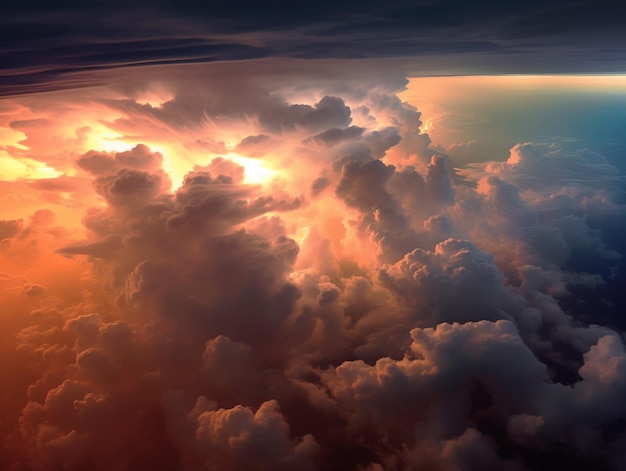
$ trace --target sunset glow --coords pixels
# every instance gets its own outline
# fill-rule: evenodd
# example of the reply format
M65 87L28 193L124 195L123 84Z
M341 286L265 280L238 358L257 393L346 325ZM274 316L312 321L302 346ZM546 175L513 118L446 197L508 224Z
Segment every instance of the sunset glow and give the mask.
M276 171L264 166L262 161L253 158L245 157L232 153L228 153L223 157L243 167L244 173L243 182L251 184L261 184L270 182L270 181L279 174Z

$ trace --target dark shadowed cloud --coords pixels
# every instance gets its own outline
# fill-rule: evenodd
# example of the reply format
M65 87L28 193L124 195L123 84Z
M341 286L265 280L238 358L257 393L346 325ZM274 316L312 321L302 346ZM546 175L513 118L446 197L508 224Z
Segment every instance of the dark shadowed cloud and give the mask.
M4 4L0 25L0 94L31 92L50 88L49 82L56 82L55 88L75 87L92 83L93 78L81 74L92 70L153 64L224 61L271 57L337 59L406 57L414 59L413 69L426 74L451 73L614 72L623 71L626 37L623 26L625 7L619 2L574 2L563 0L514 2L445 0L440 2L397 0L392 2L352 1L297 3L290 1L258 2L254 1L180 2L165 0L150 2L140 0L96 2L65 1L49 3L28 1ZM439 56L446 60L431 63L432 58Z

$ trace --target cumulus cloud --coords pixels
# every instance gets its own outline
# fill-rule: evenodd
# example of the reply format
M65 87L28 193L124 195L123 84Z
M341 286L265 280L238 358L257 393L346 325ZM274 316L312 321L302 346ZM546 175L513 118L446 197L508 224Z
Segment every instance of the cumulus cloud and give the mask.
M0 223L0 241L6 239L16 236L20 231L22 227L23 221L21 220L2 220Z
M326 96L313 106L308 105L280 103L263 110L259 113L259 117L260 125L265 129L272 132L278 132L299 129L304 129L310 132L317 132L327 130L334 127L341 127L349 125L351 121L351 113L350 108L346 106L344 102L341 98L332 96Z
M23 293L27 296L38 296L42 294L45 290L45 288L39 285L34 284L28 286L24 288Z
M94 175L106 175L114 173L119 169L149 170L159 168L163 161L162 156L158 153L152 153L148 147L141 143L131 150L117 153L114 156L103 152L89 151L76 162L78 166Z
M270 470L545 469L562 462L572 469L620 469L626 378L624 344L619 332L588 320L590 314L566 301L575 289L601 290L610 278L586 260L616 262L622 254L605 240L597 215L624 215L612 187L600 182L621 177L599 154L528 143L514 147L507 161L476 164L460 170L423 132L420 111L379 87L370 89L358 80L344 94L332 79L321 89L294 90L282 83L257 85L235 74L232 83L211 82L212 91L183 87L161 106L143 105L131 92L103 102L124 116L108 124L136 136L154 127L181 139L175 147L137 143L122 150L87 149L75 155L76 178L90 180L93 204L82 215L83 232L61 233L53 227L61 218L48 209L0 221L1 257L16 274L32 251L32 267L47 257L65 269L64 280L13 275L0 278L11 288L6 296L20 371L9 397L13 413L3 410L1 436L15 470L131 470L143 468L189 471L264 469ZM268 175L253 182L246 178L260 169L247 161L267 165ZM197 145L199 139L226 143L212 150ZM176 158L185 149L202 149L193 159ZM177 166L185 168L178 182L171 176Z

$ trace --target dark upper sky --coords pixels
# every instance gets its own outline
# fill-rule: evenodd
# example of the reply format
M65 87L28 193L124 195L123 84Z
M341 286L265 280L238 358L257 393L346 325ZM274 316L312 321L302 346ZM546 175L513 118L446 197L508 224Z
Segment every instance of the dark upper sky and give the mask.
M55 1L4 0L0 17L0 95L42 90L62 77L95 69L146 64L250 59L267 57L326 58L381 58L398 57L415 58L415 70L425 74L453 73L601 73L626 71L626 5L617 1L528 0L521 2L487 0L471 2L460 0L404 0L385 2L380 0L295 2L282 0L269 2L228 0L198 2L163 0ZM428 65L433 57L437 57L436 65Z

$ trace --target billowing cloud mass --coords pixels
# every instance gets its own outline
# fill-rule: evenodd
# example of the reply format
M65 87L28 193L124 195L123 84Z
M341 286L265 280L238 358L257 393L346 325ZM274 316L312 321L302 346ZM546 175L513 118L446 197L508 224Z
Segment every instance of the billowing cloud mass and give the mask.
M602 314L616 309L613 290L622 280L622 249L602 232L624 217L623 176L602 154L543 143L512 143L510 154L460 168L423 131L420 110L396 97L401 78L327 77L303 83L295 70L278 79L269 73L241 75L233 64L206 75L135 76L103 88L3 101L4 157L52 169L43 176L21 170L2 182L3 219L0 223L3 389L0 412L1 468L16 471L257 470L623 470L626 435L626 358L620 320Z

